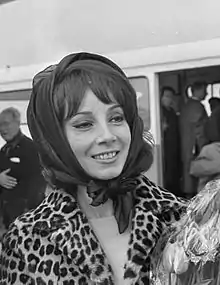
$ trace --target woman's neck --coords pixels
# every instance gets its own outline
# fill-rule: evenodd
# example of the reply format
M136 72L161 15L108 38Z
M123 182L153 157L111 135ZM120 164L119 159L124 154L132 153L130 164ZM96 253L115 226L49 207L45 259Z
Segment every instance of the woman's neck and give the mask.
M91 206L92 199L88 196L86 187L84 186L78 186L77 197L78 202L80 207L87 217L89 219L95 219L100 218L109 217L114 215L113 210L113 204L111 200L106 201L105 203L95 207Z

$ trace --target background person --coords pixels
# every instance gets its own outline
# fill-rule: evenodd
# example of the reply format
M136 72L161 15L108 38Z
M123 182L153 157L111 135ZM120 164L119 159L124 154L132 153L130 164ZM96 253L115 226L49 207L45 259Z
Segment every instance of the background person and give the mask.
M212 114L212 118L206 123L205 130L205 134L208 140L208 144L204 146L199 154L194 161L191 162L190 173L192 175L199 178L198 192L203 189L207 182L214 179L220 178L220 108L217 108Z
M180 147L180 143L179 126L178 117L174 108L175 100L174 95L175 97L175 92L173 88L167 86L163 88L162 93L161 99L162 109L162 121L163 137L164 155L163 159L164 163L164 185L166 189L170 191L176 195L181 196L180 182L181 174L181 164Z
M188 99L187 103L181 108L180 117L180 128L181 150L181 155L183 167L183 192L186 197L191 197L195 195L197 187L197 179L190 175L190 166L191 162L199 153L201 149L207 142L204 132L204 125L207 119L207 114L203 105L200 101L204 100L207 94L206 87L207 87L206 83L202 82L195 82L191 88L192 93L192 97Z
M0 152L0 171L1 169L0 178L0 183L2 192L0 197L1 199L3 215L3 222L6 228L8 228L9 224L19 215L28 210L37 206L43 198L43 194L45 187L45 182L41 172L38 154L35 146L32 140L23 134L20 129L20 112L15 108L11 107L3 110L0 114L0 133L2 137L7 143L2 148Z
M208 102L209 102L211 113L215 110L220 107L220 98L215 97L211 97L213 98L210 98Z
M143 137L143 123L138 114L135 92L121 69L108 59L98 55L85 53L70 54L56 66L50 67L36 76L28 110L28 125L33 138L38 146L46 177L51 189L50 193L36 210L19 217L11 226L3 241L2 254L0 260L0 282L4 282L14 275L13 284L19 284L22 275L28 283L51 283L49 279L55 284L124 284L128 281L133 284L150 284L151 253L164 229L180 216L186 204L171 193L157 186L143 175L150 167L153 159L152 150ZM20 272L16 271L19 263L23 264ZM10 267L11 262L16 267Z

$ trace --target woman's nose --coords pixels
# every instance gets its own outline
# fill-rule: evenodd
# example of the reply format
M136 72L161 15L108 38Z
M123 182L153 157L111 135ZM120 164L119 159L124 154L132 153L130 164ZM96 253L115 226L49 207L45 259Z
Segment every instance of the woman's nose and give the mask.
M96 139L96 143L99 143L112 142L116 140L116 137L107 124L103 124L105 125L100 126L100 130L99 131Z

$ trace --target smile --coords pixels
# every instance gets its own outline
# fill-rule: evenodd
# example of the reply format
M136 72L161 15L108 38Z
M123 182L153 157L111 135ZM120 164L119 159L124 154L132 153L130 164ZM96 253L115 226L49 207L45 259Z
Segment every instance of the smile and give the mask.
M92 156L94 159L101 160L108 160L113 158L117 156L116 155L119 153L115 151L112 152L107 152L100 154Z

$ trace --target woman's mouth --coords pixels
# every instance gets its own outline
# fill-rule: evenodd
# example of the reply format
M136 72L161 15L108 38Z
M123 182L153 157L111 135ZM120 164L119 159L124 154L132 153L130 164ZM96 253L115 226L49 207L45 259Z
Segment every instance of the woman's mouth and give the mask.
M104 160L102 161L106 160L110 160L116 157L119 152L120 151L114 151L110 152L104 152L100 154L92 156L92 158L96 159L97 160Z

